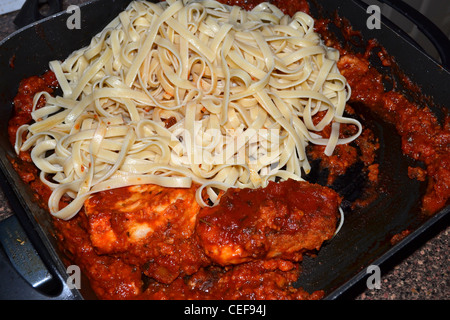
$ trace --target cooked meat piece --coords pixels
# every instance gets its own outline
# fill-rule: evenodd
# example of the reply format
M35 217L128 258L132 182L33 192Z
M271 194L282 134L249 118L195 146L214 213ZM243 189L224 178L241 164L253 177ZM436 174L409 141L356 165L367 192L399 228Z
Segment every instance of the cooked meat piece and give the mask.
M176 239L187 239L194 233L196 218L200 208L195 199L195 186L189 189L181 188L166 188L155 185L139 185L115 189L95 194L85 202L85 212L88 218L89 226L89 233L92 244L99 254L116 254L144 246L148 247L155 242L173 243Z
M246 262L258 259L264 260L276 258L299 261L304 251L318 249L324 241L331 238L336 228L340 197L333 191L324 187L303 182L288 181L280 183L271 183L267 188L238 190L232 189L225 193L217 207L200 209L195 200L195 187L188 189L165 188L152 185L135 186L98 193L85 202L88 233L93 247L98 254L116 257L128 265L134 266L148 277L164 284L169 284L183 276L195 274L200 268L215 264L226 265Z
M106 191L96 194L85 202L85 211L88 222L88 232L92 245L97 253L102 255L107 254L116 256L126 263L138 267L145 275L162 283L170 283L182 273L188 275L197 271L201 266L209 264L210 260L205 256L202 249L191 236L194 234L197 217L200 207L195 199L196 187L188 188L166 188L155 185L140 185Z
M340 198L337 193L330 189L322 186L298 181L289 180L281 183L271 182L266 188L254 189L229 189L223 196L218 206L202 209L198 216L199 221L196 232L197 237L206 254L215 262L221 265L237 264L258 259L279 258L296 261L300 261L304 252L319 249L325 240L330 239L335 233L339 212Z

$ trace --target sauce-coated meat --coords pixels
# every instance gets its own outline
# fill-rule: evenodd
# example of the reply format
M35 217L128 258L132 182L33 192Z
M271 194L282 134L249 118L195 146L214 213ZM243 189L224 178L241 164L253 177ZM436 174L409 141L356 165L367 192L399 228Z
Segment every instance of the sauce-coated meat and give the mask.
M196 218L200 208L195 199L195 188L166 188L155 185L136 185L107 191L95 194L85 202L85 212L88 218L90 239L95 249L102 254L108 253L113 254L127 251L136 246L150 246L152 242L172 242L176 240L189 238L193 234L196 222Z
M105 191L94 195L85 202L85 211L88 221L88 232L92 245L98 254L112 254L131 264L139 267L145 275L164 283L171 283L181 272L188 274L195 272L208 261L199 247L191 238L194 233L200 207L195 199L196 187L186 188L166 188L155 185L138 185Z
M200 209L192 226L192 211L185 217L182 210L165 218L162 214L169 211L171 200L162 201L159 197L164 193L177 195L177 189L162 188L160 192L142 197L142 192L159 189L151 185L117 189L101 193L87 201L86 209L69 221L55 220L59 240L65 253L71 258L71 262L82 267L98 297L102 299L304 299L318 299L324 294L320 291L310 294L300 288L292 288L292 284L298 279L299 267L295 262L300 260L305 251L314 251L322 246L323 242L331 238L335 233L340 199L335 192L328 188L303 182L290 180L280 183L271 183L268 188L236 190L232 189L225 193L217 207ZM226 252L229 247L224 241L243 248L240 261L233 259L223 260L231 257L224 254L217 256L210 249L215 248L220 252ZM193 191L188 189L177 196L183 195L185 199L175 202L179 206L187 205ZM170 236L171 225L186 231ZM204 228L209 224L221 225L219 229ZM220 214L230 209L235 212L228 212L226 217ZM168 218L171 223L158 223ZM228 235L222 230L233 230ZM224 267L220 264L238 264ZM132 233L137 231L138 238ZM162 213L157 211L164 207ZM149 231L153 225L154 231Z
M317 185L290 180L278 183L272 182L264 189L229 189L222 198L218 206L203 209L199 215L199 222L196 233L202 246L209 257L215 262L221 265L237 264L258 259L280 258L299 261L304 250L309 251L319 249L324 241L332 237L336 229L340 199L337 193L330 189Z

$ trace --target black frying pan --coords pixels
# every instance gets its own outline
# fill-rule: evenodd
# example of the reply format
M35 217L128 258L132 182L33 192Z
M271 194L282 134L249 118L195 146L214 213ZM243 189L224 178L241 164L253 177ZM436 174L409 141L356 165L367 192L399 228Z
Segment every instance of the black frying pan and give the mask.
M70 30L66 27L67 13L60 13L33 24L12 35L0 43L0 117L5 120L0 123L0 183L16 214L0 224L0 239L6 249L0 254L13 258L19 250L12 245L11 234L29 239L31 246L29 252L37 252L40 258L26 265L27 259L17 262L15 267L24 273L45 268L41 281L35 277L17 277L18 284L13 288L7 288L2 294L9 298L58 299L79 299L92 297L86 284L82 284L82 290L72 289L66 285L68 275L52 234L52 228L48 214L34 203L32 193L16 174L7 158L15 156L7 138L7 122L12 110L12 102L21 79L43 73L48 67L48 60L63 59L73 51L88 44L93 36L129 4L129 0L96 0L81 6L82 28ZM297 284L309 291L324 289L326 293L326 299L335 299L347 292L366 276L366 268L372 264L379 265L391 260L402 250L423 234L440 224L448 224L448 207L431 217L420 215L420 201L427 184L408 179L407 167L412 164L411 160L403 156L400 149L401 142L393 127L380 122L373 117L370 125L380 140L381 148L379 159L386 192L367 208L346 212L345 224L334 240L326 244L315 258L306 258L302 265L303 272ZM377 38L396 59L401 69L433 99L436 105L450 106L450 97L446 91L450 75L443 65L448 65L449 41L444 41L438 32L431 32L433 41L441 55L442 64L437 63L426 54L392 23L384 19L381 30L369 30L366 26L367 15L364 4L358 0L312 0L313 14L319 14L316 2L322 7L321 14L332 16L336 10L339 15L348 19L356 29L361 31L364 39ZM410 235L393 247L388 240L405 229L413 230ZM0 268L12 276L14 271L0 263ZM429 31L433 28L422 22L423 28ZM30 281L36 288L31 290Z

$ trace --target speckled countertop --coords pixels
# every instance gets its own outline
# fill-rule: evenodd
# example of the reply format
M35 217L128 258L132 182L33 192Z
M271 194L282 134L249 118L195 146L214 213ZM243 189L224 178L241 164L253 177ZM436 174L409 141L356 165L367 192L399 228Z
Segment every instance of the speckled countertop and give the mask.
M403 253L382 270L381 283L381 289L367 289L364 285L357 287L345 297L349 299L364 300L413 300L417 299L426 300L445 300L450 299L450 288L449 277L450 265L449 246L448 242L450 227L443 227L433 231L417 242L415 246ZM13 22L14 18L18 12L13 12L0 16L0 40L6 37L16 30ZM7 201L2 191L0 189L0 221L13 214ZM69 4L79 4L87 1L85 0L63 0L63 7L66 9Z

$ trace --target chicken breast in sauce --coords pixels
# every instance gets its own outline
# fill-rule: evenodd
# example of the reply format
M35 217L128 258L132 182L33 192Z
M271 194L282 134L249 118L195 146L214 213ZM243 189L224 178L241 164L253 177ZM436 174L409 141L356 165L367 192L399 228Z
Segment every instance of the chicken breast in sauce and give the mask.
M137 246L148 246L153 242L173 242L177 239L187 239L194 233L197 215L200 209L195 199L195 188L186 189L178 188L166 188L155 185L139 185L107 191L96 194L85 202L85 210L89 223L89 233L92 244L98 253L105 254L121 253Z
M199 222L196 233L205 252L213 261L221 265L237 264L257 259L281 258L296 261L300 261L304 251L309 251L319 249L325 240L329 240L335 232L338 219L340 196L332 190L318 185L289 180L284 182L277 183L271 182L266 188L254 189L230 189L222 198L219 205L215 207L203 209L199 215Z

